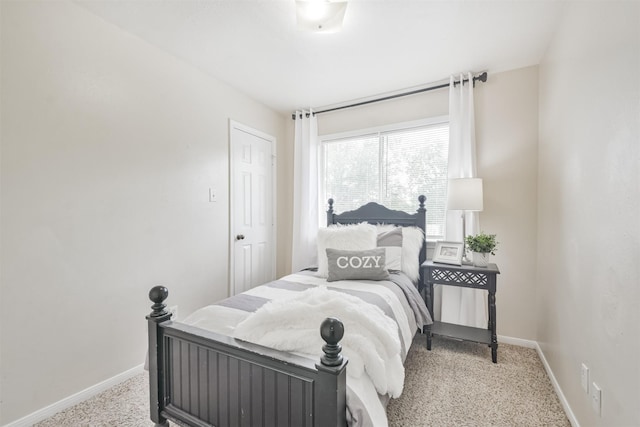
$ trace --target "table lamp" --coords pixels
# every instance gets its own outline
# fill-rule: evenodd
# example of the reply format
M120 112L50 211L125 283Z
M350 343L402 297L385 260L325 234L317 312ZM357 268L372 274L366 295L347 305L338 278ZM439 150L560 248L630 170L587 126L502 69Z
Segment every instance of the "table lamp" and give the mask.
M481 178L459 178L449 180L448 186L447 207L448 210L458 210L462 211L461 215L462 219L463 262L463 264L469 264L471 263L467 257L466 252L466 243L465 239L466 235L465 216L466 212L471 211L483 211L483 187Z

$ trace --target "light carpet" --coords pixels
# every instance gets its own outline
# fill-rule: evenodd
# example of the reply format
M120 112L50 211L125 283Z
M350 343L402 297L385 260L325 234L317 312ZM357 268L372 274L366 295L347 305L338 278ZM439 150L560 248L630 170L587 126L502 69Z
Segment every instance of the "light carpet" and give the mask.
M434 337L431 351L426 350L425 336L417 336L407 357L404 390L401 397L390 402L387 410L390 426L541 426L569 427L570 424L536 351L532 349L512 345L498 344L498 364L491 363L491 349L485 345Z
M387 410L390 427L411 426L415 427L440 426L571 426L566 416L535 350L501 343L498 349L498 364L492 364L490 348L483 345L434 337L432 351L426 351L424 335L417 335L407 357L405 387L401 397L390 402ZM148 376L145 372L37 424L36 427L93 426L149 426L154 424L149 420Z

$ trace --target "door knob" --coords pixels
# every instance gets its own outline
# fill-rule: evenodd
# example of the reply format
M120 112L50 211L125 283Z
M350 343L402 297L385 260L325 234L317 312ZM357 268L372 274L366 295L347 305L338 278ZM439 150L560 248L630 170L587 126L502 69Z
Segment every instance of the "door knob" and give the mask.
M240 234L236 236L236 240L242 240L246 237L244 235Z

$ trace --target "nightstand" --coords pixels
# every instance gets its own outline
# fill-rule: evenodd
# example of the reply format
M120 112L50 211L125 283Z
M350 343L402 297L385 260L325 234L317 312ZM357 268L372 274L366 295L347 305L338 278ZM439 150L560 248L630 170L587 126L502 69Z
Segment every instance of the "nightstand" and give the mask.
M498 345L496 331L496 303L495 299L497 276L500 272L496 264L490 264L486 267L478 267L465 265L459 266L426 261L422 264L423 274L423 287L425 294L425 301L433 319L433 288L436 284L441 285L474 288L488 291L488 308L489 316L487 329L470 327L466 326L434 321L433 325L427 327L427 349L431 351L432 335L437 335L486 344L492 349L492 362L497 364L497 349Z

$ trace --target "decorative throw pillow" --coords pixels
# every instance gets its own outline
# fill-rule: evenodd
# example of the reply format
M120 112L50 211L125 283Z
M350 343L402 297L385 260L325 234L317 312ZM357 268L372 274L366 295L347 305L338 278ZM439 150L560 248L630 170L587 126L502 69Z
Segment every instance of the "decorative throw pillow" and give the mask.
M327 257L326 248L345 250L367 250L376 248L377 237L376 226L365 223L350 225L333 225L319 230L317 237L318 269L317 276L327 278L328 274Z
M386 266L387 270L392 271L392 270L401 271L402 269L402 244L403 240L402 229L401 227L394 227L392 230L379 232L377 236L377 248L385 248Z
M326 249L328 265L328 282L340 280L385 280L389 278L389 274L385 266L385 248L378 248L369 250L361 251L341 250L328 248Z
M402 266L401 271L405 273L411 280L417 283L419 276L420 263L419 261L420 251L422 250L425 237L424 238L424 233L419 227L399 227L402 231L402 251L401 262ZM376 226L378 233L391 231L398 227L388 224L380 224Z

